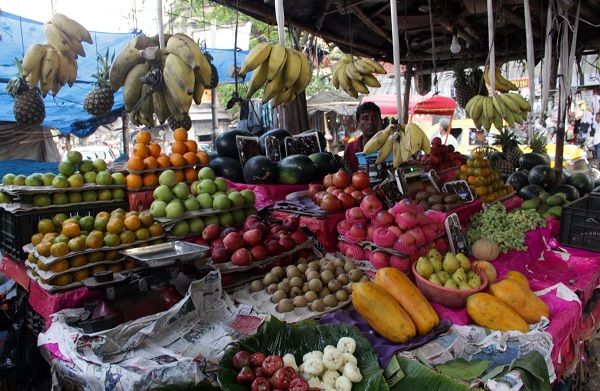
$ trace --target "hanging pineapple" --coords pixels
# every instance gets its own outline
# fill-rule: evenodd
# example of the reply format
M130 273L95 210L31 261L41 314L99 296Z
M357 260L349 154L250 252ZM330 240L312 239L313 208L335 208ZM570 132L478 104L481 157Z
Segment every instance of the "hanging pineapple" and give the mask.
M83 104L85 111L95 116L99 116L107 114L111 110L114 103L114 93L110 85L109 78L109 73L112 62L114 59L114 52L110 61L108 48L106 53L104 56L98 55L99 70L98 73L93 75L96 80L96 87L86 94Z
M21 62L16 60L18 75L10 79L7 85L7 93L14 99L13 114L18 125L25 126L36 126L41 124L45 117L45 106L38 86L30 87L23 77L23 70Z
M218 71L216 67L213 63L213 58L208 51L204 51L204 54L209 62L211 69L211 75L210 84L205 86L206 88L213 89L217 87L219 82L219 80Z

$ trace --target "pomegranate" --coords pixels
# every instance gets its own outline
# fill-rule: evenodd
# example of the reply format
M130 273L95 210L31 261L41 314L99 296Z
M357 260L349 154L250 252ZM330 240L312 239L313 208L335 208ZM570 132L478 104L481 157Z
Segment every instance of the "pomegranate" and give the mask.
M323 190L323 186L320 184L310 184L308 188L309 197L312 198L314 195Z
M257 261L261 261L265 259L269 256L267 249L264 245L260 244L259 245L252 247L250 251L253 260L259 262Z
M352 175L352 179L351 179L353 187L359 190L362 190L369 187L370 183L370 179L368 174L365 172L361 170L359 170Z
M231 257L231 261L233 265L240 266L245 266L249 265L252 261L252 257L250 251L245 248L238 248L238 249L234 251Z
M268 241L265 246L269 255L269 256L273 256L278 255L282 252L282 250L281 246L277 240L273 239L269 241Z
M249 246L254 246L262 242L262 232L257 229L250 229L244 233L242 237L243 237L244 242Z
M215 240L219 237L220 231L220 227L215 224L211 224L207 226L203 230L202 234L202 238L207 241L211 242Z
M307 241L307 236L304 231L300 230L296 230L298 231L295 231L290 234L290 238L298 245L299 245Z
M290 232L295 231L298 229L299 225L299 220L300 220L298 216L294 216L290 215L283 220L283 228L288 231Z
M286 235L287 236L284 236L279 239L279 243L281 247L284 252L291 251L296 245L296 244L292 239L291 237Z
M222 239L217 239L213 241L212 241L210 245L212 249L218 248L220 247L224 247Z
M238 232L238 230L236 228L232 227L227 227L221 231L220 238L222 239L230 233L233 232Z
M351 194L354 200L355 207L356 206L358 206L362 200L364 196L364 194L360 191L357 190L351 193Z
M330 194L332 194L337 197L342 194L345 194L343 190L341 189L337 189L335 190Z
M318 205L320 206L321 203L323 198L326 194L329 194L325 191L319 191L313 198L313 202Z
M350 179L346 171L342 169L340 169L337 173L333 174L333 185L339 188L344 188L350 185Z
M339 189L335 186L329 186L331 187L327 187L326 191L328 194L332 194L335 190L337 190Z
M341 204L342 209L346 210L347 209L352 208L354 205L354 201L353 197L349 194L344 192L344 193L338 195L337 197Z
M246 231L250 229L256 229L260 231L263 236L267 235L269 233L269 229L266 224L261 221L256 221L252 224L251 224L249 228L246 228Z
M349 186L344 189L344 192L350 194L354 192L355 191L357 191L357 189L352 186Z
M244 241L241 236L238 232L232 232L230 233L224 237L223 242L224 247L229 251L235 251L243 247L244 245Z
M329 174L325 176L323 180L323 186L327 188L328 187L333 186L333 175L331 174Z
M342 205L338 198L332 194L328 194L323 197L320 207L327 212L334 212L338 211L341 207Z

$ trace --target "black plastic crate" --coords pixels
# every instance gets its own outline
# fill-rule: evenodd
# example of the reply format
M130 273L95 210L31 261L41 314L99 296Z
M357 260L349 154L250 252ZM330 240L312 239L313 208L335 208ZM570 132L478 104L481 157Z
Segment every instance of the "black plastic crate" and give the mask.
M27 258L27 254L21 248L31 242L31 236L37 232L37 226L39 221L43 219L52 219L55 214L60 213L64 213L69 216L78 215L82 216L95 215L101 211L105 211L109 212L120 207L127 211L130 205L125 201L118 201L109 204L105 203L97 206L83 206L79 207L67 206L62 206L41 211L9 212L0 208L0 248L3 252L19 261L23 261Z
M566 245L592 251L600 251L600 193L593 193L587 195L564 206L562 210L559 242Z

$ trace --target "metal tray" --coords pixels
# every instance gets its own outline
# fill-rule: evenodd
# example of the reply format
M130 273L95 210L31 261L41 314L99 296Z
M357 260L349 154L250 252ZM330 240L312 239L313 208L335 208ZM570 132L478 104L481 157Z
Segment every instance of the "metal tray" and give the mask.
M120 251L124 255L130 257L140 262L146 263L150 267L160 267L174 264L176 260L185 261L194 259L205 258L209 250L209 247L187 242L177 241L154 245Z

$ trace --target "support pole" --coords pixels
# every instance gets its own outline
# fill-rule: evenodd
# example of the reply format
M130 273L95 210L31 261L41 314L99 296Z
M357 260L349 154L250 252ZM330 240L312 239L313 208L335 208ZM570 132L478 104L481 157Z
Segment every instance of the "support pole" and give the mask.
M275 9L277 26L278 28L279 44L285 46L285 22L284 11L283 0L275 0ZM278 110L280 123L279 128L288 129L286 111L281 105L276 109Z
M403 118L408 123L408 114L410 94L411 84L413 74L409 65L404 74L404 83L403 106Z
M165 46L164 37L163 18L162 5L162 0L157 0L156 4L157 8L157 19L158 29L159 43L160 48L163 48Z
M393 52L394 68L396 91L396 101L398 121L400 125L405 122L405 118L403 114L401 99L401 83L400 60L399 37L397 6L397 0L390 0L390 9L391 15Z
M122 116L122 129L123 153L128 160L129 156L129 138L130 134L129 123L129 118L127 113L125 112Z
M491 95L494 95L495 91L495 72L496 68L495 61L494 33L494 19L493 4L493 0L487 0L487 11L488 33L488 37L489 55L490 59L489 64L489 70L488 72L490 81Z
M217 91L214 87L211 91L211 106L212 124L211 129L212 127L212 134L211 143L214 143L218 129L218 123L217 100Z
M524 0L524 13L526 32L527 65L529 82L529 102L532 109L529 113L529 118L532 118L535 98L535 57L533 39L532 24L529 0ZM533 126L530 120L528 136L532 137Z

